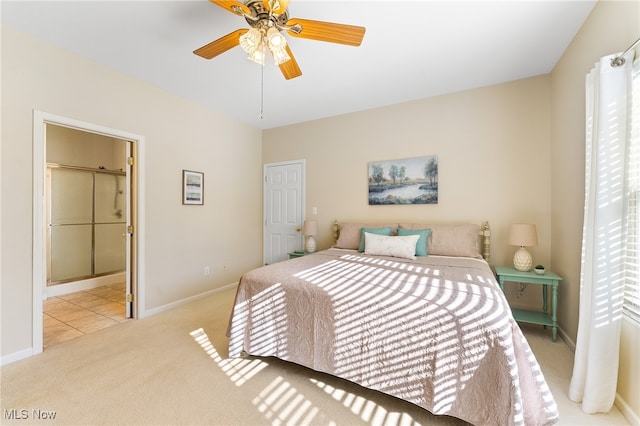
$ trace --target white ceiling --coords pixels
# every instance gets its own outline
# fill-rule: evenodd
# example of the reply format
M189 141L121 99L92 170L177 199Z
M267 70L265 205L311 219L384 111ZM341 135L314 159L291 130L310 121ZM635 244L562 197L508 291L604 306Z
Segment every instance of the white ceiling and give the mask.
M0 14L3 24L44 39L52 43L262 129L266 129L545 74L550 72L594 6L597 0L467 1L377 1L355 0L344 1L292 0L289 6L289 16L363 26L367 29L362 45L358 47L287 37L304 75L287 81L271 61L263 68L247 59L243 51L237 47L211 60L206 60L191 53L196 49L239 28L248 28L245 20L207 1L10 1L2 0ZM260 118L262 92L263 114Z

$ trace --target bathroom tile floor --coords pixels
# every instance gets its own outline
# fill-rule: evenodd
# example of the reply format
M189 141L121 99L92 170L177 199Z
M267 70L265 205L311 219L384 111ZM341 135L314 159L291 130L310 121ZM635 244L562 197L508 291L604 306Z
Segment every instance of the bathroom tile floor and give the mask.
M43 302L43 327L44 331L43 340L44 348L50 347L56 344L126 321L125 292L125 282L49 298Z

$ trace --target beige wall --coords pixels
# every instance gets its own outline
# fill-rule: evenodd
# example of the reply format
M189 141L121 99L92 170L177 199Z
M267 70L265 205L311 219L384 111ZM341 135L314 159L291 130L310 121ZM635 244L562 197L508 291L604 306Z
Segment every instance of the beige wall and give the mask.
M495 264L510 264L515 248L507 245L508 228L512 222L528 222L537 224L540 245L531 249L535 262L548 264L550 249L550 202L551 182L549 158L550 154L550 80L548 75L509 83L270 130L263 132L263 161L267 163L306 158L306 217L311 218L312 207L317 207L319 229L318 244L321 249L332 244L332 224L335 219L342 221L468 222L479 223L487 219L492 227L492 256ZM435 205L368 206L368 162L425 156L437 155L439 162L439 203ZM525 305L527 298L540 299L539 292L527 292L523 298L514 302Z
M236 282L242 272L259 265L262 260L260 237L262 229L261 142L260 131L98 64L7 28L2 27L2 98L1 162L2 184L1 353L4 357L31 349L32 309L32 120L33 109L144 136L146 148L146 196L144 200L146 211L146 305L143 309L150 310ZM182 206L181 201L181 172L182 168L205 172L205 206ZM210 265L212 275L205 277L202 270Z
M565 278L560 287L559 306L559 320L569 340L575 342L578 327L581 240L584 202L584 184L585 98L584 91L585 75L602 56L622 51L640 36L640 1L604 1L600 0L583 26L561 58L551 74L552 106L552 127L551 166L552 180L551 203L552 267ZM640 415L640 348L637 327L624 320L622 337L623 341L620 362L618 393L629 404L636 415Z

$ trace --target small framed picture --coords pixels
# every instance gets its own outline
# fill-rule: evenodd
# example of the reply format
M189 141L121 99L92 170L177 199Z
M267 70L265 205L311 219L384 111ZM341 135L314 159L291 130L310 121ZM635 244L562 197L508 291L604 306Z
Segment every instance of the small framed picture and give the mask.
M182 170L182 204L189 205L204 205L204 173L186 170Z

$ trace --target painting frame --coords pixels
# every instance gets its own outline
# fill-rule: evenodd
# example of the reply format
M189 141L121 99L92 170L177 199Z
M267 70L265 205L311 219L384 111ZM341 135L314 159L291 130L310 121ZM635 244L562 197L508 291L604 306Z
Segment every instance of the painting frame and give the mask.
M368 205L421 205L438 204L438 155L429 155L425 156L393 160L374 161L368 162Z
M182 205L204 205L204 173L190 170L186 170L182 169Z

